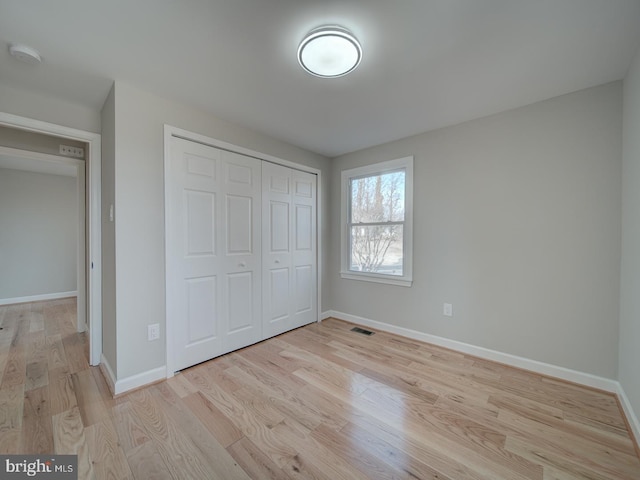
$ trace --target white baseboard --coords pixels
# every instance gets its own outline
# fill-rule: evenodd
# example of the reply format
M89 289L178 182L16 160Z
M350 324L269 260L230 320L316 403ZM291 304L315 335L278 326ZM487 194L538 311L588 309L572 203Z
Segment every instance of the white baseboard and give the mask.
M162 366L154 369L124 378L115 382L114 395L118 395L126 392L132 390L166 379L166 366Z
M334 316L334 312L337 316L337 312L330 311L320 312L320 320L324 320L333 316ZM335 318L338 318L336 315Z
M526 358L513 355L441 337L357 316L336 311L327 311L322 314L323 319L332 317L414 339L485 359L527 370L613 393L618 393L620 389L617 381Z
M101 359L99 367L107 383L112 395L115 395L115 375L109 363L103 354L101 354Z
M616 382L618 386L618 390L617 392L620 403L635 438L636 445L640 446L640 422L634 411L632 406L622 386L619 382Z
M112 394L117 395L166 379L166 367L164 366L157 368L119 380L117 380L113 371L103 354L101 358L100 368L104 375Z
M0 299L0 306L5 305L9 305L14 304L35 302L40 301L61 299L66 298L73 297L77 297L78 293L77 291L71 291L67 292L63 292L48 294L44 294L12 298Z

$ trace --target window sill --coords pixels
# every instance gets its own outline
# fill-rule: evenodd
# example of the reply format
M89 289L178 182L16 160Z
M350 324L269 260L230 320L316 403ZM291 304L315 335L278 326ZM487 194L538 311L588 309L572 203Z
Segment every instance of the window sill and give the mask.
M386 284L398 286L408 287L412 287L412 279L399 277L400 278L390 278L386 276L377 275L373 274L361 273L346 272L342 271L341 274L341 278L346 279L363 281Z

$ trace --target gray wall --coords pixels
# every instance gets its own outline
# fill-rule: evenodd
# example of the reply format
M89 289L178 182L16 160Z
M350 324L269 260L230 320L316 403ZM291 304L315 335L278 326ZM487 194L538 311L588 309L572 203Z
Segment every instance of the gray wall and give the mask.
M617 378L620 253L622 83L615 82L473 121L397 141L334 159L331 212L332 229L329 303L334 310L608 378ZM340 279L340 259L340 172L344 169L410 155L415 155L414 202L414 285L410 288ZM454 318L442 316L443 302L453 303Z
M115 132L114 140L115 150L115 279L117 365L116 378L121 379L165 365L164 178L163 124L168 124L291 161L321 169L327 180L331 165L328 159L236 125L230 124L189 106L164 99L117 81L114 90ZM161 341L147 342L147 326L151 323L161 323ZM328 241L326 227L322 226L320 234ZM321 193L327 205L328 197L326 189ZM105 344L105 350L111 350L111 346ZM103 110L103 119L109 117Z
M95 110L54 97L28 91L0 84L0 111L29 118L92 132L100 133L100 112Z
M636 54L624 82L623 174L622 215L622 249L621 272L620 328L619 380L637 415L640 414L640 293L640 49Z
M102 261L102 335L103 341L102 352L112 370L117 371L116 300L115 249L115 222L110 221L109 213L110 205L115 204L115 98L114 89L112 88L103 106L101 118L102 128L101 151L101 206L102 212L101 217Z
M76 291L77 239L78 207L76 178L6 169L0 169L0 299L10 299L28 296Z

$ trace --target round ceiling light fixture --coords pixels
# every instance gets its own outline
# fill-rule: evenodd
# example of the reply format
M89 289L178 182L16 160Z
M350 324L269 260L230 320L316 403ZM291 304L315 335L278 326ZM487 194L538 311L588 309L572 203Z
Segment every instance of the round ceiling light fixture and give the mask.
M26 45L20 44L11 44L9 47L9 52L12 56L21 61L25 63L34 64L39 64L42 60L40 55L38 51Z
M338 26L323 26L314 29L307 34L298 47L298 60L301 66L309 73L316 76L326 78L334 78L348 74L358 66L362 58L362 48L355 36L347 30Z

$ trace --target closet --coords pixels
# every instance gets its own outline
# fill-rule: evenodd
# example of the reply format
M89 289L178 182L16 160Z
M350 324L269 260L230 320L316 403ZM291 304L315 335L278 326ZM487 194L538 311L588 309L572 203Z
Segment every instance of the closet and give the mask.
M166 205L167 311L168 365L176 371L317 320L317 246L316 212L317 184L316 175L177 137L171 137L165 177Z

